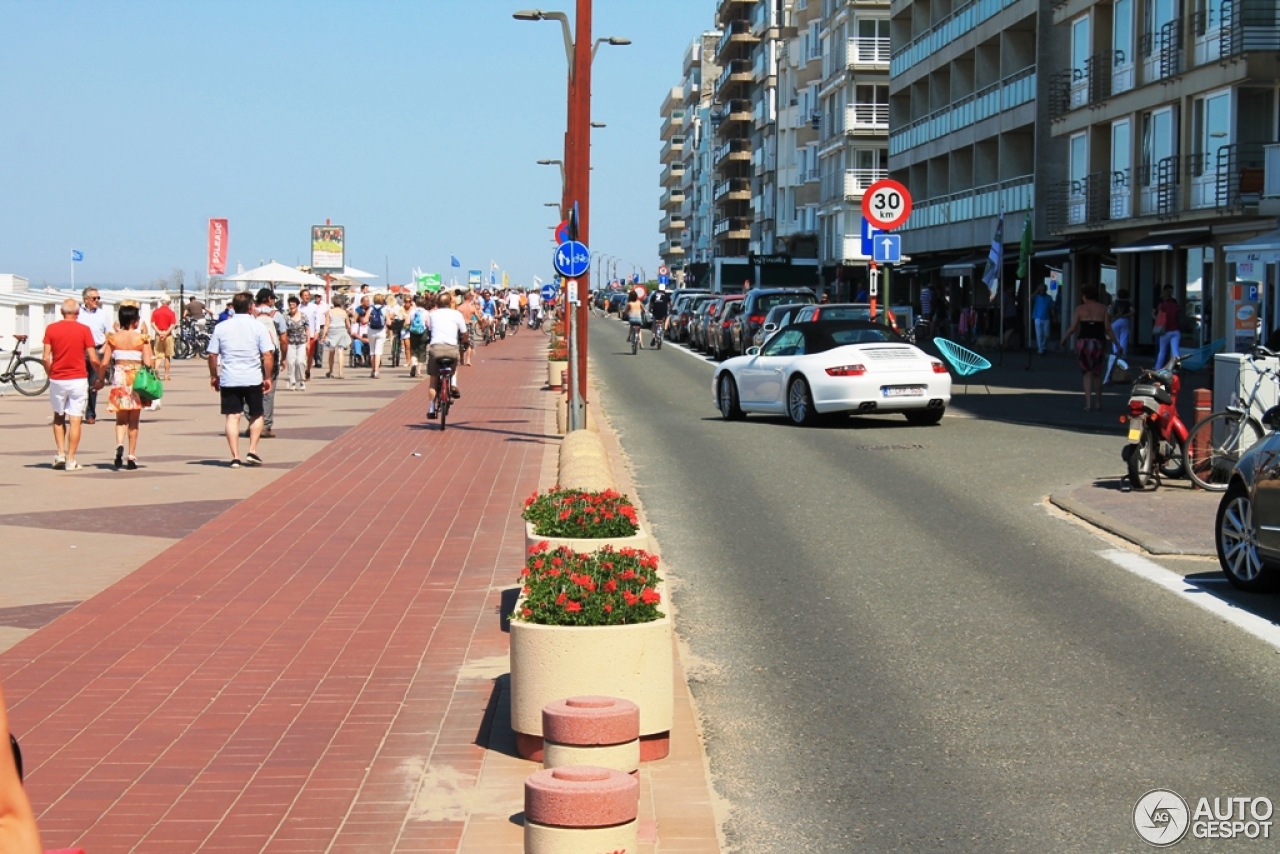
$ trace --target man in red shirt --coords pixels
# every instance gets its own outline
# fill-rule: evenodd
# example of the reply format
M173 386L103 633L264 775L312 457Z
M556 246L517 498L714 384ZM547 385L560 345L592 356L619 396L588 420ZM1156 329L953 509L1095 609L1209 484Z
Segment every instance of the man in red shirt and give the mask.
M160 305L151 315L151 327L156 333L156 337L153 343L153 354L156 359L162 359L163 369L162 380L166 382L170 380L170 370L171 360L175 352L175 341L174 336L177 319L174 311L170 306L171 299L167 294L160 298Z
M53 465L53 469L75 471L81 468L75 457L81 435L81 427L88 400L88 367L92 366L96 375L102 375L103 368L90 329L77 321L80 306L75 299L65 299L61 307L62 320L47 326L43 341L43 361L50 378L50 398L54 413L53 430L57 451Z

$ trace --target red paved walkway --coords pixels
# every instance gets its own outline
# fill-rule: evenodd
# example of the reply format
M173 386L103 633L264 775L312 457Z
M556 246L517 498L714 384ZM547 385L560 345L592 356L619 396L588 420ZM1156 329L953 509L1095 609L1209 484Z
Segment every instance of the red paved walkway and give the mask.
M28 760L28 784L47 847L82 845L91 854L119 852L455 851L467 814L450 797L471 788L485 751L477 745L497 673L505 672L506 639L498 627L500 591L512 585L522 558L521 500L536 488L545 445L543 376L545 337L521 335L484 350L485 363L462 373L464 397L447 432L424 429L426 386L414 387L287 475L191 534L155 559L0 657L10 712Z

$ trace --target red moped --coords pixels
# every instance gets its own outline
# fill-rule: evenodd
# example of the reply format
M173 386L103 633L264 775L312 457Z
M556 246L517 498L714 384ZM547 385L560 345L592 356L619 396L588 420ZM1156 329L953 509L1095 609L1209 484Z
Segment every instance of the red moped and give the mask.
M1179 366L1176 362L1170 368L1163 370L1145 370L1141 372L1131 390L1127 414L1121 417L1121 423L1127 423L1129 444L1122 450L1122 457L1127 464L1129 485L1140 490L1158 482L1159 476L1172 478L1181 477L1185 471L1185 451L1188 431L1177 413L1176 404L1180 383L1178 372Z

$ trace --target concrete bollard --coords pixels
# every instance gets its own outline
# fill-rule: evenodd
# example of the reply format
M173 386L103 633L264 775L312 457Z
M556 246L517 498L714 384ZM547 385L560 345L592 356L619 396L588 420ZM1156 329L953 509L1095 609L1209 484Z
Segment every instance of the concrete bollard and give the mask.
M635 703L621 698L594 696L580 696L548 703L542 710L543 762L545 768L585 765L607 768L637 775L640 761L640 709Z
M1212 411L1212 389L1196 389L1194 393L1194 423L1197 424L1209 416ZM1208 444L1211 438L1207 431L1197 436L1197 447L1187 449L1188 465L1195 461L1203 460L1209 453ZM1193 489L1199 489L1198 485L1192 483Z
M603 852L636 852L638 845L639 780L621 771L591 766L569 766L536 772L525 780L524 838L525 854L599 854Z

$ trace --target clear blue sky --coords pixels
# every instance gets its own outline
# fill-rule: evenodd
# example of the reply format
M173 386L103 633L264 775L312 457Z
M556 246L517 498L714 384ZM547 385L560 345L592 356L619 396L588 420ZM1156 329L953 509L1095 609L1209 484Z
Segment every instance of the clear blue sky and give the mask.
M566 61L558 23L514 21L511 12L535 5L529 0L0 0L0 272L24 275L34 286L69 283L73 248L86 256L75 268L76 284L146 285L182 268L189 287L204 268L208 217L229 219L229 272L273 259L289 264L307 263L309 226L329 220L347 227L347 263L383 275L388 259L392 282L404 282L413 266L450 275L449 254L487 273L492 258L519 283L550 276L552 210L543 203L560 200L559 170L534 161L563 157ZM601 46L594 68L593 118L609 125L593 134L592 248L645 268L651 277L658 263L659 107L666 91L681 80L683 50L714 21L715 0L595 0L593 35L630 37L631 47ZM541 0L553 8L573 14L574 0Z

